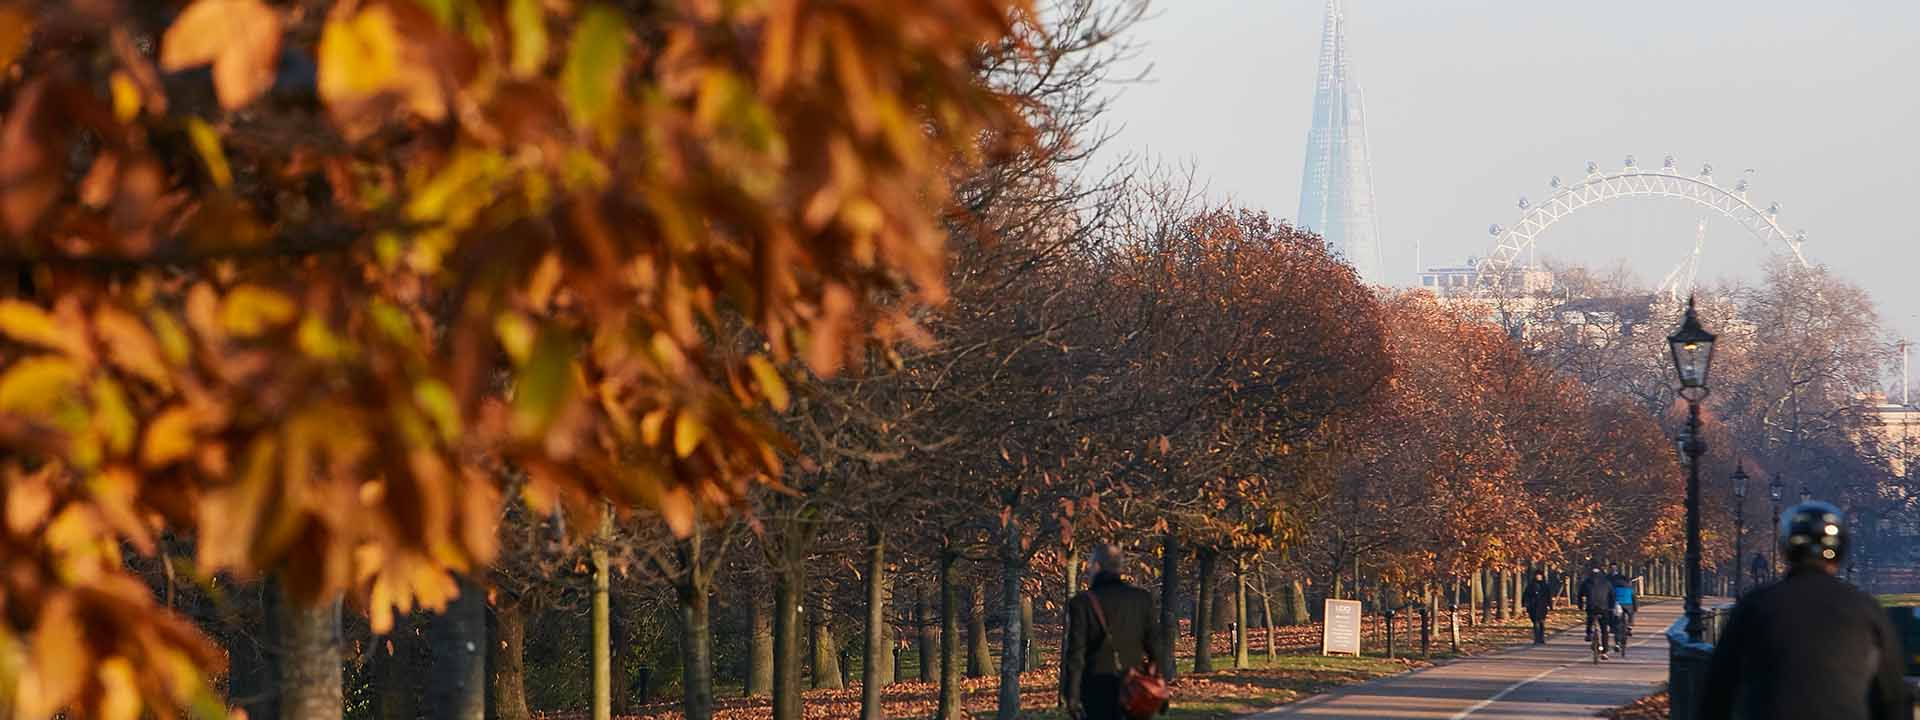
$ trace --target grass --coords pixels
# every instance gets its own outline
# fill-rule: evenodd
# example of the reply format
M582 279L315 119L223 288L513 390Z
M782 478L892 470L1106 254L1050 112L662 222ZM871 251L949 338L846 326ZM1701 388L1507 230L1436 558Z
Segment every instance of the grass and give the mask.
M1898 606L1920 606L1920 594L1913 594L1885 594L1877 596L1883 606L1893 607Z

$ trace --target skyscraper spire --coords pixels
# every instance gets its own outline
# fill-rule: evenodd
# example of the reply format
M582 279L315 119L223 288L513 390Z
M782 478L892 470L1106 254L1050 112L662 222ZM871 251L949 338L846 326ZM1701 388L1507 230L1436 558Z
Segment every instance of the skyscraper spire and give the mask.
M1364 117L1364 102L1361 90L1349 67L1342 9L1339 0L1328 0L1312 124L1308 139L1297 223L1322 235L1333 249L1354 265L1365 282L1385 283Z

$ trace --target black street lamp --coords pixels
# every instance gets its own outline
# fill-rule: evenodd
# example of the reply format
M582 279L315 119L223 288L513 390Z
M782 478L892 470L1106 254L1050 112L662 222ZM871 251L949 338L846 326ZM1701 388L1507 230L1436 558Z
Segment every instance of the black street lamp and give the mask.
M1784 491L1784 486L1780 474L1776 473L1769 485L1768 490L1772 513L1770 523L1778 523L1781 512L1780 505ZM1777 561L1778 541L1776 537L1773 541L1769 542L1769 574L1778 573Z
M1743 465L1737 464L1736 469L1731 477L1733 493L1736 500L1736 548L1734 560L1735 577L1734 594L1737 598L1741 593L1744 569L1744 509L1749 477L1744 470Z
M1809 503L1812 499L1812 493L1807 485L1803 484L1802 488L1800 489L1799 496L1801 503Z
M1706 450L1700 429L1699 403L1710 393L1707 384L1716 336L1701 327L1691 297L1681 326L1668 339L1673 363L1680 382L1679 395L1688 401L1687 442L1685 448L1689 463L1686 503L1686 586L1685 590L1686 632L1690 642L1703 642L1704 628L1701 594L1702 589L1699 478L1699 460Z

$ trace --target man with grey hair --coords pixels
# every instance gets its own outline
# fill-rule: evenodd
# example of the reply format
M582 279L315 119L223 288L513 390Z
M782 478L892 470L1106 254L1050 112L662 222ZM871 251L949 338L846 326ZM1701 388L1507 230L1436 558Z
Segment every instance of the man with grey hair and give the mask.
M1126 583L1123 574L1127 563L1124 550L1113 544L1101 544L1094 547L1090 563L1091 584L1088 590L1076 594L1068 604L1061 679L1061 698L1074 720L1126 720L1119 702L1123 678L1129 669L1165 667L1159 655L1160 633L1154 599L1149 591Z

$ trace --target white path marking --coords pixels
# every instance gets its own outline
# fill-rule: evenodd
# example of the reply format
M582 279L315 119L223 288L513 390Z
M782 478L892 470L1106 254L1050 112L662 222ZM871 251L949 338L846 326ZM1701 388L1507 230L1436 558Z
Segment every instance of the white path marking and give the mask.
M1538 673L1533 676L1518 682L1504 689L1492 696L1452 716L1449 720L1464 720L1475 713L1492 705L1517 690L1531 683L1568 667L1564 664Z

